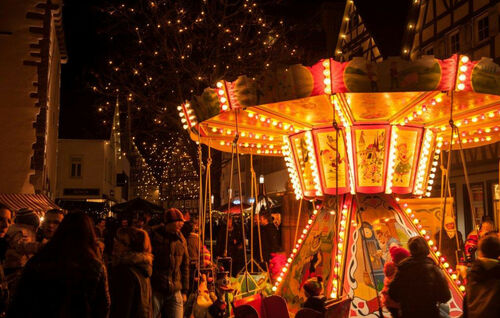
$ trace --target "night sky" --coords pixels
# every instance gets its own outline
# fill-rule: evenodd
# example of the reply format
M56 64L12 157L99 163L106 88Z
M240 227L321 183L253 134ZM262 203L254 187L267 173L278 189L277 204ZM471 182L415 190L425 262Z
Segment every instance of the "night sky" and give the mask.
M65 0L63 11L63 19L67 50L69 58L67 64L62 66L60 127L59 132L60 138L74 138L105 139L109 138L109 128L102 125L100 116L96 112L98 101L97 97L93 94L90 87L93 77L90 72L99 72L104 69L104 64L110 51L118 48L108 47L108 42L105 37L103 21L99 8L104 0ZM378 45L384 55L398 55L401 47L401 37L406 18L407 9L411 1L403 0L386 0L382 1L360 0L355 3L363 18L371 31L375 36ZM342 0L306 0L283 0L279 2L275 12L270 13L278 15L289 25L294 25L296 30L307 30L311 33L306 39L300 40L309 52L308 57L316 60L326 56L326 47L325 34L318 22L319 16L318 10L323 2L335 2L346 3ZM307 60L302 63L307 64Z

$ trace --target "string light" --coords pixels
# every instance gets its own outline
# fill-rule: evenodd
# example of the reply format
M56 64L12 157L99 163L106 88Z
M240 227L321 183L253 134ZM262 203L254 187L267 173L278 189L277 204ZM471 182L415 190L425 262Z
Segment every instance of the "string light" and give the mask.
M424 138L423 138L421 151L420 158L418 166L416 179L414 191L413 193L417 195L424 195L424 183L426 175L430 161L430 156L431 152L430 149L432 144L435 137L431 129L426 129L424 134Z
M288 169L290 179L292 183L295 194L297 200L303 198L303 193L294 158L292 154L292 150L288 136L283 136L283 153L285 160L286 165Z
M321 181L320 181L318 165L317 164L314 146L312 138L312 134L311 131L306 131L305 136L306 146L308 151L309 157L309 162L311 165L311 169L313 177L314 185L316 192L317 197L322 195Z
M385 193L389 194L392 193L392 183L394 175L394 169L396 157L397 143L398 131L396 126L391 126L391 138L389 156L387 175Z
M281 284L284 280L294 259L299 252L310 230L314 225L318 211L319 210L315 209L314 210L301 234L297 240L295 245L290 254L284 267L282 267L281 272L278 278L275 282L272 288L272 291L275 292L278 290Z
M339 232L337 236L336 256L334 262L334 272L332 276L332 290L330 294L330 298L337 298L339 294L339 280L344 260L344 252L348 241L347 238L347 234L348 232L346 227L349 223L348 212L348 205L344 204L341 212L340 225Z

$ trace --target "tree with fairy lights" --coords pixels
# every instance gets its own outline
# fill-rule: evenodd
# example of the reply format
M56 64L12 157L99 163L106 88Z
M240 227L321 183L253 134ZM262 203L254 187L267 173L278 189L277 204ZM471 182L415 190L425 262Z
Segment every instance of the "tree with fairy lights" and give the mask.
M183 197L188 193L197 196L198 182L188 182L198 174L198 156L197 145L193 146L187 135L178 133L182 126L177 113L177 105L201 93L204 88L214 85L220 79L233 80L241 74L254 75L263 70L293 63L299 60L299 52L286 41L287 28L282 20L266 17L266 6L273 4L249 0L203 0L199 1L181 0L138 0L114 5L109 3L101 9L105 14L106 35L111 43L110 58L106 61L107 71L95 74L96 82L92 89L106 98L120 96L125 100L123 110L130 118L131 135L136 136L136 143L162 184L160 196L163 200L173 200L182 198L174 194L181 184ZM214 176L220 168L220 160L214 159ZM107 105L105 101L98 109L102 114L106 114ZM212 183L214 190L218 188L218 183Z

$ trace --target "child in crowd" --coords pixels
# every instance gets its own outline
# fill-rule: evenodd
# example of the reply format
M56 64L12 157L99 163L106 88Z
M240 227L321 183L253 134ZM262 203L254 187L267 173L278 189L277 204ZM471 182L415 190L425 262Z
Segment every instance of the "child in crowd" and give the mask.
M382 291L382 298L383 304L388 310L391 314L393 318L402 317L399 313L400 305L392 299L390 297L388 294L388 288L390 283L394 278L397 272L397 266L405 259L410 256L409 251L402 247L396 246L392 246L389 251L391 256L392 262L386 262L384 266L384 273L385 277L384 282L384 287Z
M303 286L304 291L307 298L306 302L303 305L304 308L309 308L324 314L326 310L325 306L325 302L326 298L322 295L323 291L322 277L319 276L308 279Z

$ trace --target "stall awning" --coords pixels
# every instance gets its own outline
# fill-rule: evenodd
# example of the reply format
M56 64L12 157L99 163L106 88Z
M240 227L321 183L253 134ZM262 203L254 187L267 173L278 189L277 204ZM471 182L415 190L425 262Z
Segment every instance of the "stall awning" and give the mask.
M45 195L41 194L0 194L0 202L7 206L12 210L16 211L22 208L30 208L38 213L43 213L50 209L55 209L53 208L61 209Z

